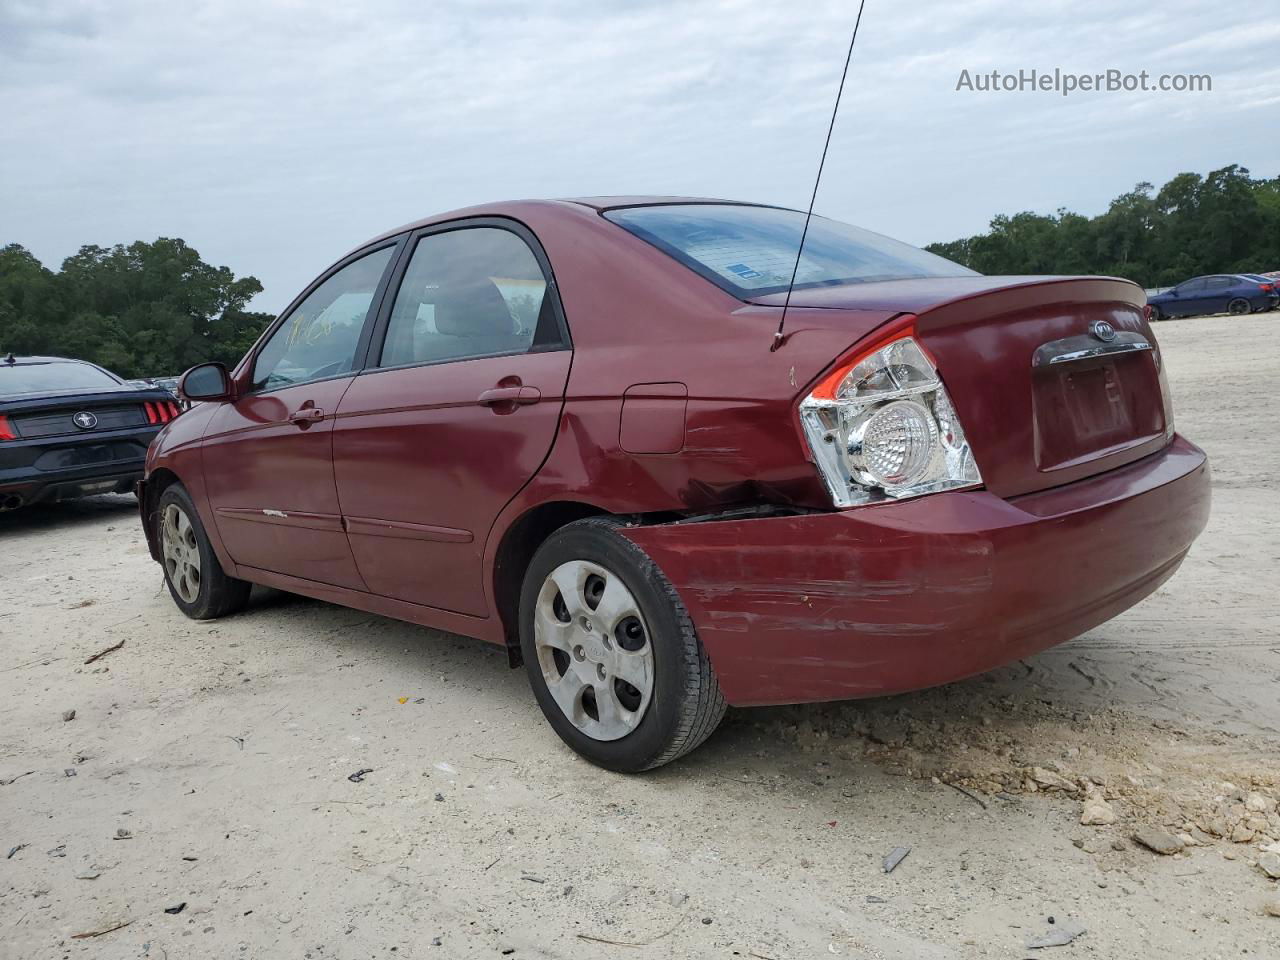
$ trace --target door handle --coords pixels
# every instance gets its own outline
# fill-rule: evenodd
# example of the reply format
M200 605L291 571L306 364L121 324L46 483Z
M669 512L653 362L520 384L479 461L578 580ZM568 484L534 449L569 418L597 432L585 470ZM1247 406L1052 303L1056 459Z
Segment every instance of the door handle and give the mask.
M300 426L307 426L324 418L324 410L313 407L306 407L296 410L288 415L289 421Z
M513 386L509 387L498 387L483 391L475 401L480 405L492 407L501 404L511 403L519 405L526 405L536 403L541 399L541 393L536 387L528 386Z

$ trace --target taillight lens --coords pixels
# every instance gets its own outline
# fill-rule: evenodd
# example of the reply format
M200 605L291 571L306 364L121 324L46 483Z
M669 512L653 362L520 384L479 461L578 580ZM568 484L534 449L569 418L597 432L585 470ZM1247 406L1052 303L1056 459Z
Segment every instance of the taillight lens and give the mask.
M903 335L869 349L822 381L800 404L800 419L812 453L836 506L845 507L979 485L982 479L958 417L938 373L908 328Z
M177 404L171 401L145 401L144 410L148 424L165 424L178 416L181 411Z
M7 417L0 414L0 441L15 440L17 437L11 426Z
M1272 291L1274 289L1274 285L1270 283L1261 283L1259 285L1261 290L1268 292Z

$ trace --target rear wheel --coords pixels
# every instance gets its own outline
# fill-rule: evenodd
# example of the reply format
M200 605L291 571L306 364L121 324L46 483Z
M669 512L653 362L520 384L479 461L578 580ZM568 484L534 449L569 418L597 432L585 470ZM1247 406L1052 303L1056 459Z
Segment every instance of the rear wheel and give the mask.
M611 518L592 518L567 525L553 534L537 551L524 578L520 608L521 646L533 691L546 718L567 745L595 764L618 772L637 772L660 766L694 749L716 729L726 706L710 663L679 596L651 558L618 531L621 522Z
M156 534L160 547L166 582L174 602L184 614L194 619L212 619L235 612L244 607L252 587L248 582L229 577L224 572L213 550L190 496L181 484L175 482L161 493L155 514Z
M1252 309L1250 302L1243 298L1237 298L1230 301L1227 309L1229 314L1238 316L1250 313Z

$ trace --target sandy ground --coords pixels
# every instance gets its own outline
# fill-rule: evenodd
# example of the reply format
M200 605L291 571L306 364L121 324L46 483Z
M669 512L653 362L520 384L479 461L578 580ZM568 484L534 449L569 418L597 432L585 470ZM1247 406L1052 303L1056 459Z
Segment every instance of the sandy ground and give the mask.
M1265 846L1280 839L1280 662L1277 395L1280 314L1242 320L1215 318L1161 323L1180 429L1209 450L1216 470L1214 519L1180 573L1154 597L1103 628L1045 654L950 688L867 702L733 712L714 739L684 761L639 779L607 774L575 758L545 726L520 673L495 648L321 603L263 590L247 613L216 623L191 623L174 608L144 547L132 498L108 497L0 517L0 958L225 958L620 957L1091 958L1280 956L1280 919L1263 912L1280 890L1264 873ZM1160 857L1130 839L1142 827L1185 836L1183 852ZM1031 937L1084 927L1072 944L1030 951ZM1081 826L1085 796L1116 823ZM898 845L912 851L890 875L880 863ZM87 666L87 657L123 640L124 647Z

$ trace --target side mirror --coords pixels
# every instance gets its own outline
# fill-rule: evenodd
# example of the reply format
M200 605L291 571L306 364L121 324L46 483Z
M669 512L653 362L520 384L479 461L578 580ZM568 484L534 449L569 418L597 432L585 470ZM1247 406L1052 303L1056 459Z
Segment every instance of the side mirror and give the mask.
M178 389L181 398L190 401L219 401L231 399L231 380L225 365L218 362L211 362L192 367L184 373L179 382Z

